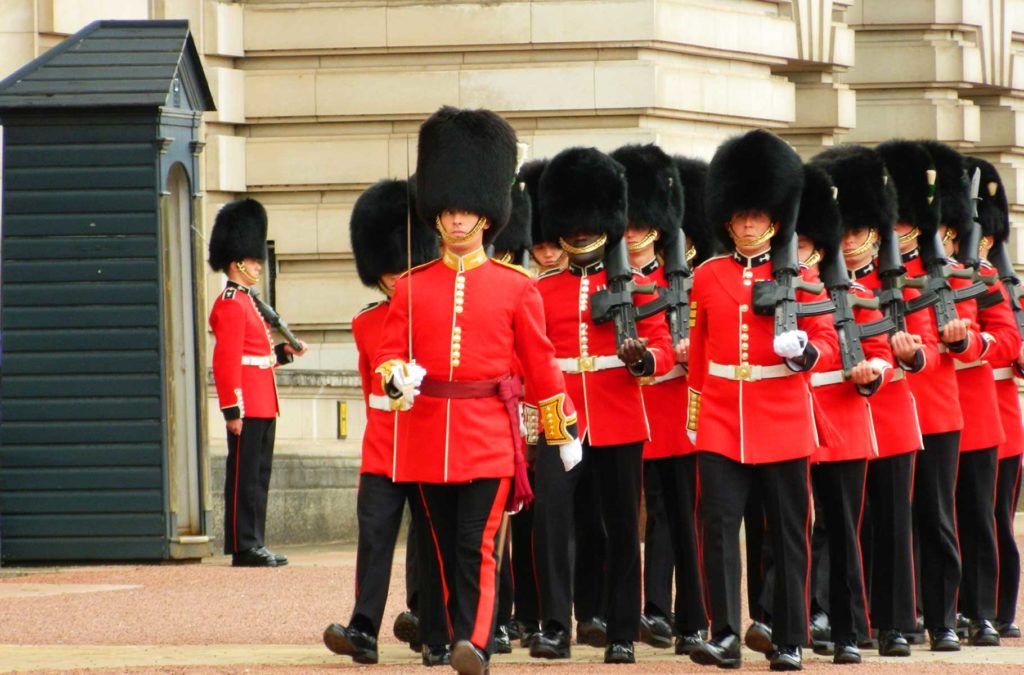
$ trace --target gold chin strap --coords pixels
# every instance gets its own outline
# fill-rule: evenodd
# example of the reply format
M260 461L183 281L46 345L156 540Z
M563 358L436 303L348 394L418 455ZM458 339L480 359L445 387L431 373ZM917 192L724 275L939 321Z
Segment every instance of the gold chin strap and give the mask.
M807 259L803 261L808 267L813 266L819 263L821 259L821 254L816 248L812 253Z
M494 259L498 262L505 263L507 264L512 262L512 251L506 251L499 256Z
M979 246L979 252L983 255L992 247L993 243L993 236L982 236Z
M942 245L944 246L951 242L955 236L955 231L951 228L947 227L946 231L942 238Z
M908 243L919 237L920 231L915 225L910 231L903 235L898 238L898 242L902 244Z
M689 262L693 260L696 257L697 253L695 246L691 246L686 250L685 257L686 261Z
M728 228L729 235L737 245L745 247L753 247L762 244L770 239L776 232L775 224L773 222L766 231L757 237L746 239L739 239L736 237L730 224Z
M258 283L259 279L259 276L254 276L247 271L245 264L241 261L237 261L235 264L237 270L252 284Z
M653 228L640 240L627 246L628 250L632 252L641 252L654 242L658 240L660 236L660 232Z
M572 255L580 255L592 252L596 250L605 244L607 240L607 235L601 234L595 241L582 247L577 248L570 244L563 238L559 237L559 244L563 250Z
M458 236L449 235L445 230L441 222L440 213L435 217L435 226L445 243L451 244L453 243L458 244L470 240L488 223L488 219L484 216L480 217L472 229L464 235Z
M868 251L874 245L877 240L877 231L871 228L868 235L863 243L851 250L844 250L843 255L851 257L858 257Z

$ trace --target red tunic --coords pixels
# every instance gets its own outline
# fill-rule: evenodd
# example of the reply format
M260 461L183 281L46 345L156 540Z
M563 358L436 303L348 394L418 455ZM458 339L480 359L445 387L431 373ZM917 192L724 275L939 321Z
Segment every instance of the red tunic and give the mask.
M872 459L885 458L916 451L923 447L923 443L916 408L909 384L903 371L893 372L893 379L884 386L868 400L877 448L877 453ZM858 282L869 289L881 289L881 283L874 264L855 272ZM913 319L908 316L908 330L911 324L928 318L923 312Z
M359 357L358 362L367 420L362 446L361 473L392 477L396 458L396 441L399 425L404 424L408 416L384 409L387 405L379 377L373 377L372 361L381 343L383 329L390 305L387 300L366 307L352 319L352 329Z
M691 397L688 425L697 429L697 449L717 453L744 464L772 463L810 456L815 451L817 443L810 391L806 379L798 374L755 381L729 379L709 373L710 362L727 367L748 365L786 368L785 361L773 351L774 317L754 314L752 304L752 282L771 279L770 257L766 254L752 259L752 266L747 267L734 256L711 258L696 269L691 302L691 342L689 358L689 382ZM801 318L798 323L819 355L812 370L820 370L820 362L831 363L836 351L836 336L830 315ZM822 298L800 291L798 301L809 301Z
M662 458L693 453L695 449L685 431L685 427L681 422L686 416L688 386L685 367L681 364L675 364L667 374L657 378L645 378L641 379L643 400L647 416L651 439L644 445L643 456L645 460ZM656 259L640 270L641 274L662 287L669 286L662 265Z
M244 286L230 282L214 303L208 322L216 338L213 355L213 373L220 406L230 420L238 417L232 412L236 406L242 418L275 418L279 411L274 371L277 361L269 326L260 314L253 300ZM242 361L259 361L258 365L244 365Z
M521 270L487 259L482 249L463 257L461 272L459 259L447 253L443 259L419 267L399 278L384 328L382 344L374 361L377 369L394 360L408 361L408 299L412 288L412 339L414 360L427 371L427 378L451 382L478 382L505 377L515 372L517 358L531 390L542 402L566 393L562 374L554 360L554 350L544 332L543 304L530 276ZM513 476L514 450L508 412L498 397L453 399L419 395L408 413L408 425L399 433L394 479L399 482L458 483L480 478L501 478ZM565 400L563 411L565 418L574 422L572 402Z
M1016 373L1016 359L1019 352L1014 352L1006 342L997 340L991 347L986 357L994 372L998 402L999 414L1006 438L998 447L998 458L1002 459L1021 455L1024 451L1024 427L1017 383L1014 377ZM996 287L1005 299L1001 306L1008 315L1017 335L1016 340L1020 339L1010 302L1010 295L1001 281Z
M616 361L617 342L613 321L595 325L590 318L589 296L606 287L606 273L599 262L583 270L576 268L555 271L538 278L537 287L543 299L546 331L554 347L558 358L576 360L582 357L607 357L616 367L587 372L565 372L565 381L569 395L577 407L580 438L588 437L592 446L615 445L648 440L650 436L639 378L633 376L624 365ZM655 360L655 375L664 375L676 363L663 317L657 315L638 323L638 335L649 339L648 346ZM654 296L635 296L638 303L652 300ZM643 276L636 276L637 283L650 283Z

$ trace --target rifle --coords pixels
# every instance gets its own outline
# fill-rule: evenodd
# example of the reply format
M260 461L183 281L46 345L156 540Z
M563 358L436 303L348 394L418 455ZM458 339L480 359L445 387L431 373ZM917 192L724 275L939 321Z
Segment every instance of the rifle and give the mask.
M988 260L995 266L1000 280L1002 280L1009 297L1015 320L1020 334L1024 337L1024 307L1020 304L1024 294L1022 288L1021 281L1016 275L1005 246L1005 242L998 239L988 253ZM997 290L992 292L998 294L1001 295Z
M256 289L249 287L250 295L254 301L259 312L270 326L278 330L292 348L298 351L302 351L302 344L289 328L288 324L283 320L275 310L260 298Z
M688 312L693 280L692 271L686 258L685 236L680 231L675 240L664 248L664 273L668 283L668 289L659 289L659 293L667 304L666 314L673 346L681 340L689 337L689 323Z
M638 307L633 304L633 295L643 293L653 295L656 291L656 284L637 285L633 279L633 273L629 263L626 242L624 238L605 252L605 265L608 287L591 295L590 300L591 318L597 325L614 319L616 332L616 341L620 345L628 338L638 338L636 320L646 318L666 309L666 303L661 296L657 300Z
M774 334L777 336L797 328L797 318L831 313L837 308L832 300L823 300L806 303L796 301L796 292L800 290L818 294L824 289L823 284L807 282L801 278L798 260L796 236L791 236L785 242L776 237L772 242L772 266L773 280L760 281L754 284L752 296L753 313L760 315L774 315Z
M918 311L936 303L938 299L934 293L924 293L912 301L916 304L913 310L909 309L903 297L903 288L907 287L924 289L926 285L926 277L911 278L906 277L899 247L898 239L892 231L888 230L881 234L878 256L878 273L883 288L875 292L885 316L893 321L896 331L906 331L906 314L912 311Z
M822 279L836 308L833 317L834 325L837 333L844 376L849 377L854 367L865 359L862 343L863 339L895 331L896 325L892 318L887 317L869 323L859 324L855 321L853 309L857 307L875 309L879 308L879 300L875 298L863 298L850 291L851 285L847 268L840 252L831 250L824 257L819 267Z
M930 236L922 236L918 242L927 272L922 298L913 299L907 303L907 311L914 311L933 304L937 330L941 332L942 328L951 321L959 318L956 308L957 303L978 298L987 292L985 284L976 282L967 287L954 290L950 285L948 278L960 278L973 279L978 271L970 268L960 269L953 268L945 257L937 231ZM929 293L934 294L937 298L925 302L924 297Z

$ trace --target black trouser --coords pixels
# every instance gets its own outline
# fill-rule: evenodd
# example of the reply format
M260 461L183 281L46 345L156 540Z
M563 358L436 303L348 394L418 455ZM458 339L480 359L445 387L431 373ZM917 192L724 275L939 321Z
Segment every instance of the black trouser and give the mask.
M894 629L904 632L912 632L916 625L916 586L913 543L912 494L916 451L890 457L875 459L868 462L866 496L869 527L870 570L869 577L870 616L873 625L880 631Z
M771 600L768 596L770 575L772 559L769 540L766 536L767 527L760 485L754 484L750 488L742 518L745 540L746 578L746 587L749 615L751 620L771 625L771 616L767 608L771 606ZM704 594L706 606L711 607L706 584Z
M674 561L670 529L666 519L665 506L662 496L662 489L657 470L651 460L643 460L643 489L646 514L643 555L643 583L644 601L643 610L645 614L669 617L673 613L672 592Z
M224 519L224 553L230 554L264 546L266 515L276 427L276 418L244 418L241 435L227 434L228 452L226 466L224 497L225 502Z
M512 549L510 558L514 589L514 614L517 620L523 622L540 622L539 603L539 591L534 570L533 537L534 508L522 510L511 518L511 535ZM531 484L535 484L534 472L529 469L528 474Z
M927 590L921 597L925 626L930 631L955 627L957 594L961 578L961 569L955 518L955 488L959 454L960 431L923 435L924 450L918 454L915 467L913 513L920 550L920 578L922 589Z
M871 629L868 614L860 542L860 524L864 500L867 460L846 460L848 461L823 462L812 466L812 475L816 497L820 502L827 537L828 563L828 604L833 641L848 639L858 641L870 639Z
M671 598L671 570L675 568L676 584L676 596L674 606L675 628L678 633L691 633L708 628L702 593L695 521L696 497L696 452L686 455L647 460L644 468L650 467L660 489L660 497L664 527L669 539L671 560L666 580L668 587L668 598Z
M996 447L960 453L956 487L956 513L962 569L959 597L959 609L967 618L995 620L996 614L999 556L996 539L994 505L998 459Z
M810 610L812 615L817 612L829 613L830 605L829 600L830 568L829 545L829 533L827 519L824 509L822 498L819 494L819 481L814 479L815 469L812 465L813 524L811 534Z
M452 643L465 639L490 654L497 618L497 592L499 581L499 568L504 539L504 509L511 482L508 478L480 478L468 483L450 484L419 484L421 497L435 546L436 557L441 569L441 586L445 592L452 633Z
M750 490L755 484L761 487L768 535L771 542L774 583L772 610L773 637L776 644L785 646L806 644L808 637L807 579L809 574L810 496L809 466L806 458L759 465L745 465L715 453L701 452L698 457L698 467L702 537L703 567L711 611L712 635L719 636L727 632L739 635L741 626L739 530Z
M1020 455L999 460L995 510L998 540L999 560L999 575L996 620L1008 624L1015 621L1020 575L1020 556L1014 535L1014 517L1020 492L1021 463L1022 457Z
M413 516L407 539L406 599L408 608L419 615L418 578L419 574L418 559L417 529L422 528L423 511L415 484L393 482L386 476L361 474L357 496L358 543L356 565L356 592L351 624L375 636L379 634L389 589L394 551L406 504L409 503ZM446 631L443 604L426 602L422 608L427 611L420 615L422 632Z
M542 443L537 448L534 544L545 628L554 625L568 629L572 602L572 571L569 542L575 525L586 512L598 512L608 536L608 563L607 636L609 641L637 640L639 636L641 577L638 522L642 467L642 442L592 447L584 441L583 460L571 471L565 472L556 448ZM591 501L579 504L575 494L587 471L593 471L600 497L597 503ZM577 619L590 618L581 614L577 604Z
M606 616L607 612L609 577L608 572L608 537L600 508L594 506L601 503L600 487L595 472L595 466L591 463L579 475L573 496L574 510L570 535L572 550L573 570L572 601L577 621L583 621Z

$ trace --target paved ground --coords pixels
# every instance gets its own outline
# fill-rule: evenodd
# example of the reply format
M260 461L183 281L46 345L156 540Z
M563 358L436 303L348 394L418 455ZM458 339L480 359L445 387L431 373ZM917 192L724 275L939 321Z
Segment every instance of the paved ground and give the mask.
M402 552L396 555L393 600L386 611L380 666L360 666L326 651L319 636L331 621L347 621L352 604L354 557L352 549L285 549L292 563L281 569L233 569L224 556L193 564L79 566L51 568L0 568L0 672L67 673L423 673L418 656L391 637L390 626L404 598ZM918 647L910 659L882 659L869 652L856 673L908 671L944 675L973 672L1024 673L1024 640L1007 640L1002 648L966 648L958 654L937 655ZM671 652L639 645L635 669L603 665L601 650L574 646L572 662L537 662L521 649L494 659L492 673L591 673L718 672L701 668ZM836 670L828 658L806 654L808 671ZM768 671L762 655L746 652L743 670Z

